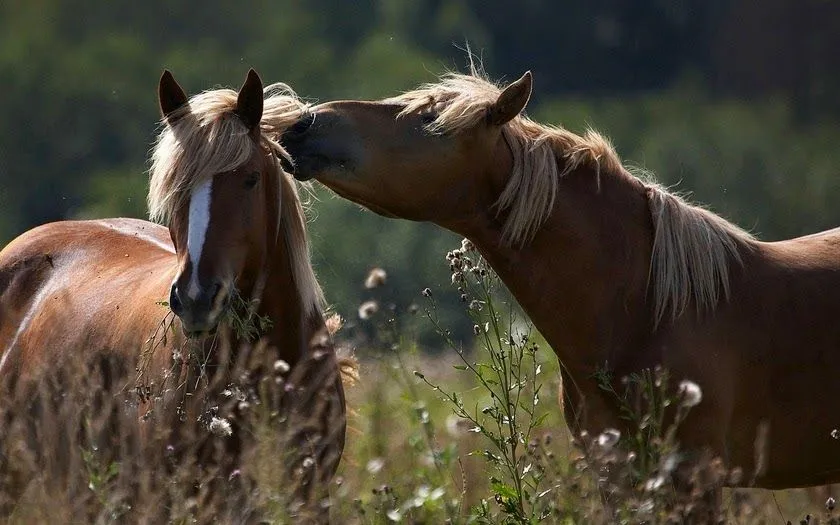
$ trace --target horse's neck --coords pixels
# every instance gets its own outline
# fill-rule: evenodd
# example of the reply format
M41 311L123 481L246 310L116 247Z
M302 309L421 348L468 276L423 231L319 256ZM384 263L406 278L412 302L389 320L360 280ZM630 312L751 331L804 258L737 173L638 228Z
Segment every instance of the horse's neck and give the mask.
M646 202L632 202L627 206L621 205L621 184L611 187L603 180L597 193L586 189L574 210L558 208L572 204L559 199L554 211L532 241L522 248L505 246L502 242L500 224L485 220L480 224L471 224L462 232L470 238L513 294L573 376L590 374L607 362L619 366L649 327L649 310L646 300L652 234ZM582 225L586 225L592 229L582 234ZM636 194L623 197L627 199L639 198ZM581 214L592 214L588 219Z
M267 344L275 347L279 358L292 365L298 362L308 353L312 340L316 333L324 327L324 321L321 312L305 304L295 277L291 251L300 247L289 247L285 237L290 234L284 226L284 221L293 220L293 208L297 203L292 194L292 188L278 171L279 182L276 186L278 193L269 195L269 207L279 206L269 212L278 222L268 229L266 240L268 251L264 270L258 277L258 283L265 286L263 290L256 290L262 297L260 312L270 320L271 327L265 335Z
M276 349L277 357L293 365L306 355L311 341L315 334L324 324L323 318L318 310L312 311L304 303L295 281L290 259L284 245L270 259L266 269L265 284L258 310L258 314L269 319L270 327L264 335L268 346Z

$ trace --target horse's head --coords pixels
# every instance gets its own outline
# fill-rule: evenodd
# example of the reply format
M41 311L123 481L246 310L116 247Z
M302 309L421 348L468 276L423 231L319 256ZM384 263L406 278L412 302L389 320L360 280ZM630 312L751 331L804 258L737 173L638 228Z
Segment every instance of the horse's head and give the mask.
M166 211L157 213L167 219L178 260L178 271L171 288L170 307L181 319L187 333L202 333L214 329L235 290L251 290L259 281L268 256L267 245L279 236L278 157L261 140L260 124L263 111L263 87L259 77L252 69L240 91L220 90L199 95L190 100L169 72L164 72L159 85L160 106L166 127L155 150L151 193Z
M505 124L517 116L529 101L532 85L531 73L526 74L502 90L484 81L465 75L452 75L439 84L426 86L398 97L381 101L335 101L316 106L282 136L282 142L295 161L295 177L304 180L314 177L341 195L384 215L417 220L456 221L465 203L498 197L487 195L486 174L493 173L499 181L497 190L501 191L511 167L510 154L505 144L502 130Z

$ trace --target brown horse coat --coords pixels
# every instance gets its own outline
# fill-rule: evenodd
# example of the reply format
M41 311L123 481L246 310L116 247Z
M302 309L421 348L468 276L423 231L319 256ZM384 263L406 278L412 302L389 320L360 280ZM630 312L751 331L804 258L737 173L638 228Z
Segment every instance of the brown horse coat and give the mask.
M189 100L168 72L161 79L160 93L165 125L153 153L150 206L155 216L168 222L170 228L134 219L53 222L26 232L0 251L0 379L8 389L35 382L71 362L90 363L91 358L112 357L121 363L119 375L108 378L118 391L140 392L135 406L142 435L145 417L154 412L150 399L162 398L165 424L178 425L178 421L210 421L224 403L236 405L228 388L235 383L245 393L263 393L265 382L277 383L277 374L287 371L284 382L265 402L287 426L291 441L284 442L291 450L274 451L290 456L289 474L301 475L281 489L302 490L301 497L311 498L319 521L329 519L321 502L342 455L345 427L344 394L338 361L323 317L321 292L310 263L303 210L291 178L280 168L285 154L266 129L278 128L298 115L301 104L286 87L271 86L264 101L260 78L252 71L241 91L223 90L207 91ZM225 476L239 470L239 453L255 444L252 430L238 428L234 419L232 435L223 426L207 424L207 434L220 430L230 454L220 466ZM236 296L255 309L252 313L271 322L258 327L259 345L224 320L229 311L238 316ZM241 361L246 358L256 363L241 377ZM192 446L179 442L175 432L171 443L176 450ZM193 203L197 187L206 188L199 203ZM219 341L218 333L231 335L230 341ZM206 332L222 325L216 336Z
M294 160L298 179L316 178L339 194L385 216L433 222L470 239L499 275L554 350L562 365L566 419L572 427L596 434L609 427L626 429L615 399L597 387L594 374L607 368L615 379L658 364L669 369L673 381L690 380L702 387L702 403L693 410L678 435L687 450L708 447L729 466L743 468L741 482L771 489L840 482L840 444L831 434L840 424L840 327L840 230L777 243L764 243L713 213L690 204L649 179L628 172L606 139L591 130L581 137L561 128L539 124L519 114L529 101L532 79L528 73L502 90L475 74L445 76L441 81L384 101L335 101L316 106L282 137Z

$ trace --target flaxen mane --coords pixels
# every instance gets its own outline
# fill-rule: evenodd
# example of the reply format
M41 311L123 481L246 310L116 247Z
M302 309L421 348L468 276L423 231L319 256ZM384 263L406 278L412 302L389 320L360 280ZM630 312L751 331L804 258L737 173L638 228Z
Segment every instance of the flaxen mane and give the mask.
M308 106L285 84L266 86L259 147L249 136L247 128L235 112L238 94L232 89L209 90L194 96L172 125L162 122L162 129L151 154L150 187L148 198L149 213L152 220L167 224L174 210L183 205L193 188L214 174L232 170L245 163L254 154L254 148L261 147L274 155L281 196L280 220L295 279L304 305L310 310L320 310L323 304L323 295L312 269L305 227L305 217L295 185L282 170L278 158L289 157L277 140L282 132L297 121Z
M644 181L648 189L649 208L655 227L654 242L649 279L655 298L655 324L667 316L673 321L692 302L699 311L713 309L720 299L729 297L729 267L732 262L741 263L740 248L748 249L753 238L750 234L705 209L690 204L654 182ZM521 115L504 125L502 132L513 154L513 167L508 183L494 206L498 213L507 212L502 234L504 242L509 246L522 247L531 241L553 210L559 183L563 176L583 166L593 167L598 177L614 175L634 176L626 170L610 142L591 128L582 137L562 128L539 124ZM487 80L474 66L470 75L450 73L434 84L429 84L388 100L406 105L401 114L423 111L433 112L437 118L426 127L433 133L457 133L468 130L484 121L488 107L498 99L502 89Z

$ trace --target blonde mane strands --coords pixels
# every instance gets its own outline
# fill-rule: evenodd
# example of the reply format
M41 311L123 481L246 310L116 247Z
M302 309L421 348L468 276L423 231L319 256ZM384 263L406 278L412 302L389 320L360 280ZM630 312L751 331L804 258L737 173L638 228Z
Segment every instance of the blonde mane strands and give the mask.
M303 305L313 309L321 309L325 303L323 292L317 280L311 263L308 238L306 233L305 216L304 210L298 195L296 186L290 179L278 166L281 188L280 192L281 198L280 212L285 241L291 261L295 280L298 285Z
M621 164L608 141L590 129L583 138L563 129L539 124L522 115L505 124L502 130L513 154L513 167L507 184L495 205L498 214L507 213L502 235L503 242L509 246L522 247L532 240L543 223L548 219L554 206L560 178L586 162L605 169L620 169ZM471 75L451 73L444 75L439 83L424 85L417 89L393 98L388 101L406 105L401 114L432 109L438 113L436 119L427 126L431 133L457 133L471 129L486 119L487 110L498 98L502 89L484 78L483 73L473 65Z
M189 197L193 188L214 174L232 170L248 161L257 146L248 135L248 130L236 114L237 92L230 89L216 89L195 95L173 125L163 122L151 155L150 180L148 203L150 219L167 224L174 210L182 206ZM281 221L296 283L304 306L308 311L321 310L323 303L323 295L311 266L304 214L295 186L281 168L278 159L288 155L277 140L284 130L293 125L308 108L307 104L300 100L289 86L278 82L264 88L264 106L260 129L259 146L275 155L275 165L280 186L281 204Z
M747 232L707 210L687 203L680 197L667 191L659 185L654 184L649 187L648 201L654 224L654 243L651 261L649 281L653 284L655 301L654 321L656 326L667 316L672 321L681 315L692 301L699 312L713 310L721 297L728 299L730 292L730 262L742 263L741 249L749 249L754 238Z
M691 205L654 183L646 183L649 189L649 206L655 227L654 242L649 279L654 291L654 320L657 325L666 315L675 320L692 301L699 311L713 309L720 299L729 297L729 263L741 263L740 248L749 249L753 236L707 210ZM502 232L502 240L505 245L520 248L529 243L553 211L560 178L582 166L593 168L599 181L602 174L629 174L609 141L591 128L582 137L562 128L539 124L523 116L518 116L504 126L502 132L513 154L513 166L508 182L494 205L498 214L507 213ZM427 128L432 133L457 133L469 130L485 121L488 107L498 99L502 89L485 79L482 71L473 64L470 75L451 73L444 75L438 83L428 84L388 100L405 105L400 115L421 111L436 111L436 118Z
M231 170L245 163L254 152L255 145L248 136L248 131L235 113L238 92L230 89L217 89L203 92L192 97L187 108L178 116L174 126L161 121L161 130L152 151L150 173L150 188L148 196L150 219L167 224L173 211L188 198L192 189L213 174ZM277 83L265 88L264 110L261 125L261 145L275 154L288 156L276 140L282 131L294 124L308 106L298 98L287 85Z

